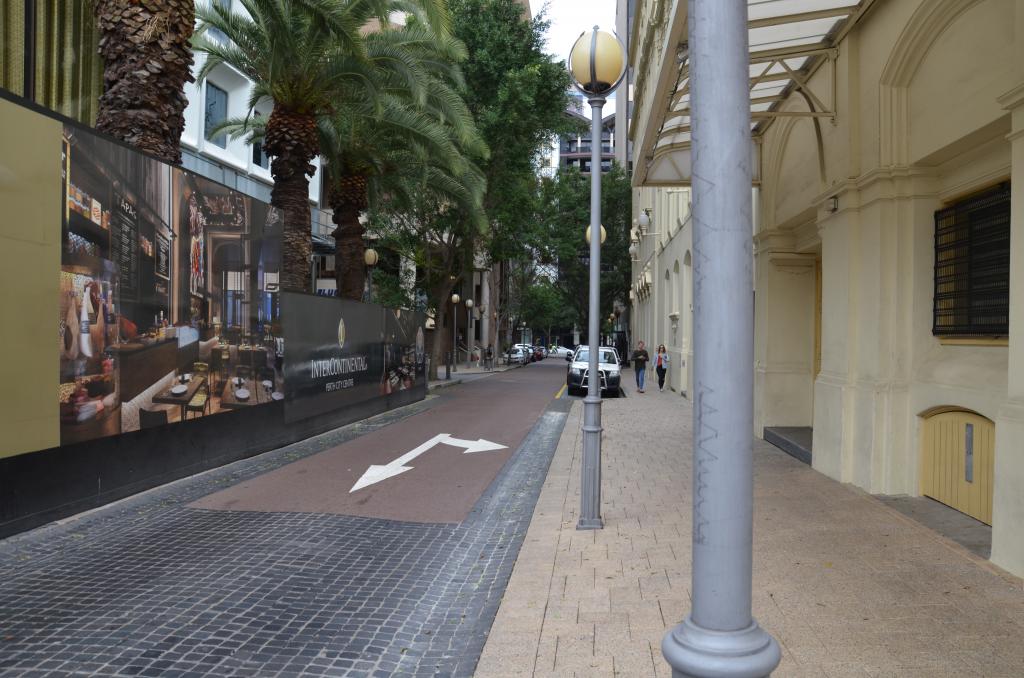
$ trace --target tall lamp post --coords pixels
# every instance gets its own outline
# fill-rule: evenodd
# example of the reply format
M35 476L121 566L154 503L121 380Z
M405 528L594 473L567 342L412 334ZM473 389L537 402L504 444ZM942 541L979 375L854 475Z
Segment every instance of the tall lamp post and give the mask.
M471 329L472 319L472 309L474 305L474 300L468 297L465 301L465 305L467 309L467 369L472 369L472 333Z
M589 230L605 230L601 226L601 169L602 109L607 97L620 83L625 73L626 61L625 49L616 36L595 26L592 30L582 33L571 50L568 66L576 86L587 98L592 108L591 135L591 218ZM598 360L600 321L599 301L600 249L602 237L590 238L588 342L590 347L588 369L588 390L584 402L583 443L583 458L581 468L581 507L577 529L602 529L603 523L600 512L601 454L601 404Z
M451 363L453 372L457 372L457 310L460 297L457 293L453 293L451 297L451 301L453 305L453 309L451 314L453 330L453 339L450 364Z
M751 608L752 579L753 481L752 437L753 423L753 380L752 217L748 9L746 0L690 0L688 14L692 140L694 289L694 377L692 579L691 613L663 638L662 651L675 677L757 678L770 675L781 659L778 643L754 621Z

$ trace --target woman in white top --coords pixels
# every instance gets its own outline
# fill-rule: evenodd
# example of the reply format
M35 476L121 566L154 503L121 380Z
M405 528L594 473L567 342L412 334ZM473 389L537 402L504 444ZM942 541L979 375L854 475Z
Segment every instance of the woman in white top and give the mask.
M664 391L665 378L670 360L664 344L660 344L653 362L657 374L659 391Z

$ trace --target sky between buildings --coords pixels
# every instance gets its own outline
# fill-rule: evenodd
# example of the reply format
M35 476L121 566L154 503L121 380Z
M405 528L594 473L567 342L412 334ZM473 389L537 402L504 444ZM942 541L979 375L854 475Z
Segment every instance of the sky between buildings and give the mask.
M551 25L548 32L548 51L562 59L567 58L572 45L580 33L597 25L602 29L614 31L615 15L615 0L530 0L531 10L535 17L546 7Z
M551 24L547 34L547 51L562 60L567 58L573 44L582 32L596 25L605 30L615 31L615 0L530 0L531 11L536 17L545 7L547 16ZM605 106L606 114L614 109L614 94ZM584 116L590 117L589 107L585 107Z

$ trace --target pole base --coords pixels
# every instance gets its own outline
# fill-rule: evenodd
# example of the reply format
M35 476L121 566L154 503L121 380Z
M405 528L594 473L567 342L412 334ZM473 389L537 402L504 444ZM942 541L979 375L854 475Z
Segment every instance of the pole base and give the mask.
M576 527L577 530L584 530L603 529L604 526L602 518L599 517L595 518L580 518Z
M771 675L782 657L778 643L754 621L745 629L727 632L699 628L688 615L685 620L664 635L661 653L672 668L672 678L763 678Z

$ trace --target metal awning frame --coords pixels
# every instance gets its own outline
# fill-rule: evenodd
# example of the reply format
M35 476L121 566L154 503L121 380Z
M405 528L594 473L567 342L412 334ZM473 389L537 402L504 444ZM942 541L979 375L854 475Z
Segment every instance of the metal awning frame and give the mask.
M760 138L776 118L810 118L816 121L825 118L835 124L837 113L837 64L839 52L837 45L870 8L876 0L861 0L857 4L748 20L748 30L833 18L843 19L818 42L758 50L750 54L751 75L750 80L753 152L759 154ZM658 129L654 135L646 134L638 168L643 175L634 178L635 185L672 185L689 184L688 178L682 177L675 181L664 178L649 177L651 168L658 160L667 160L681 169L689 165L689 157L673 161L663 156L682 152L688 157L690 148L689 70L686 19L684 15L675 54L679 70L666 99L665 109L651 112L656 116L648 130ZM809 83L823 65L830 69L828 92L815 91ZM785 103L794 93L804 97L808 110L780 110ZM779 83L779 88L765 87L772 83Z
M838 52L837 48L814 48L799 50L774 50L769 54L758 53L751 56L750 65L765 64L759 75L750 78L751 105L769 104L767 111L751 110L752 119L760 121L783 117L806 117L829 118L834 124L836 113L836 72ZM670 125L671 121L680 118L689 119L690 109L688 104L681 108L676 108L689 93L689 70L687 64L680 68L679 82L683 83L670 99L670 111L666 114L658 138L658 142L679 133L689 133L690 125ZM831 69L828 105L811 88L809 80L824 63ZM811 110L805 111L780 110L781 103L798 91L804 96ZM772 82L787 82L781 93L760 97L754 96L754 89L759 85ZM786 61L796 59L806 59L809 67L794 70ZM751 132L759 136L768 125L759 122Z

